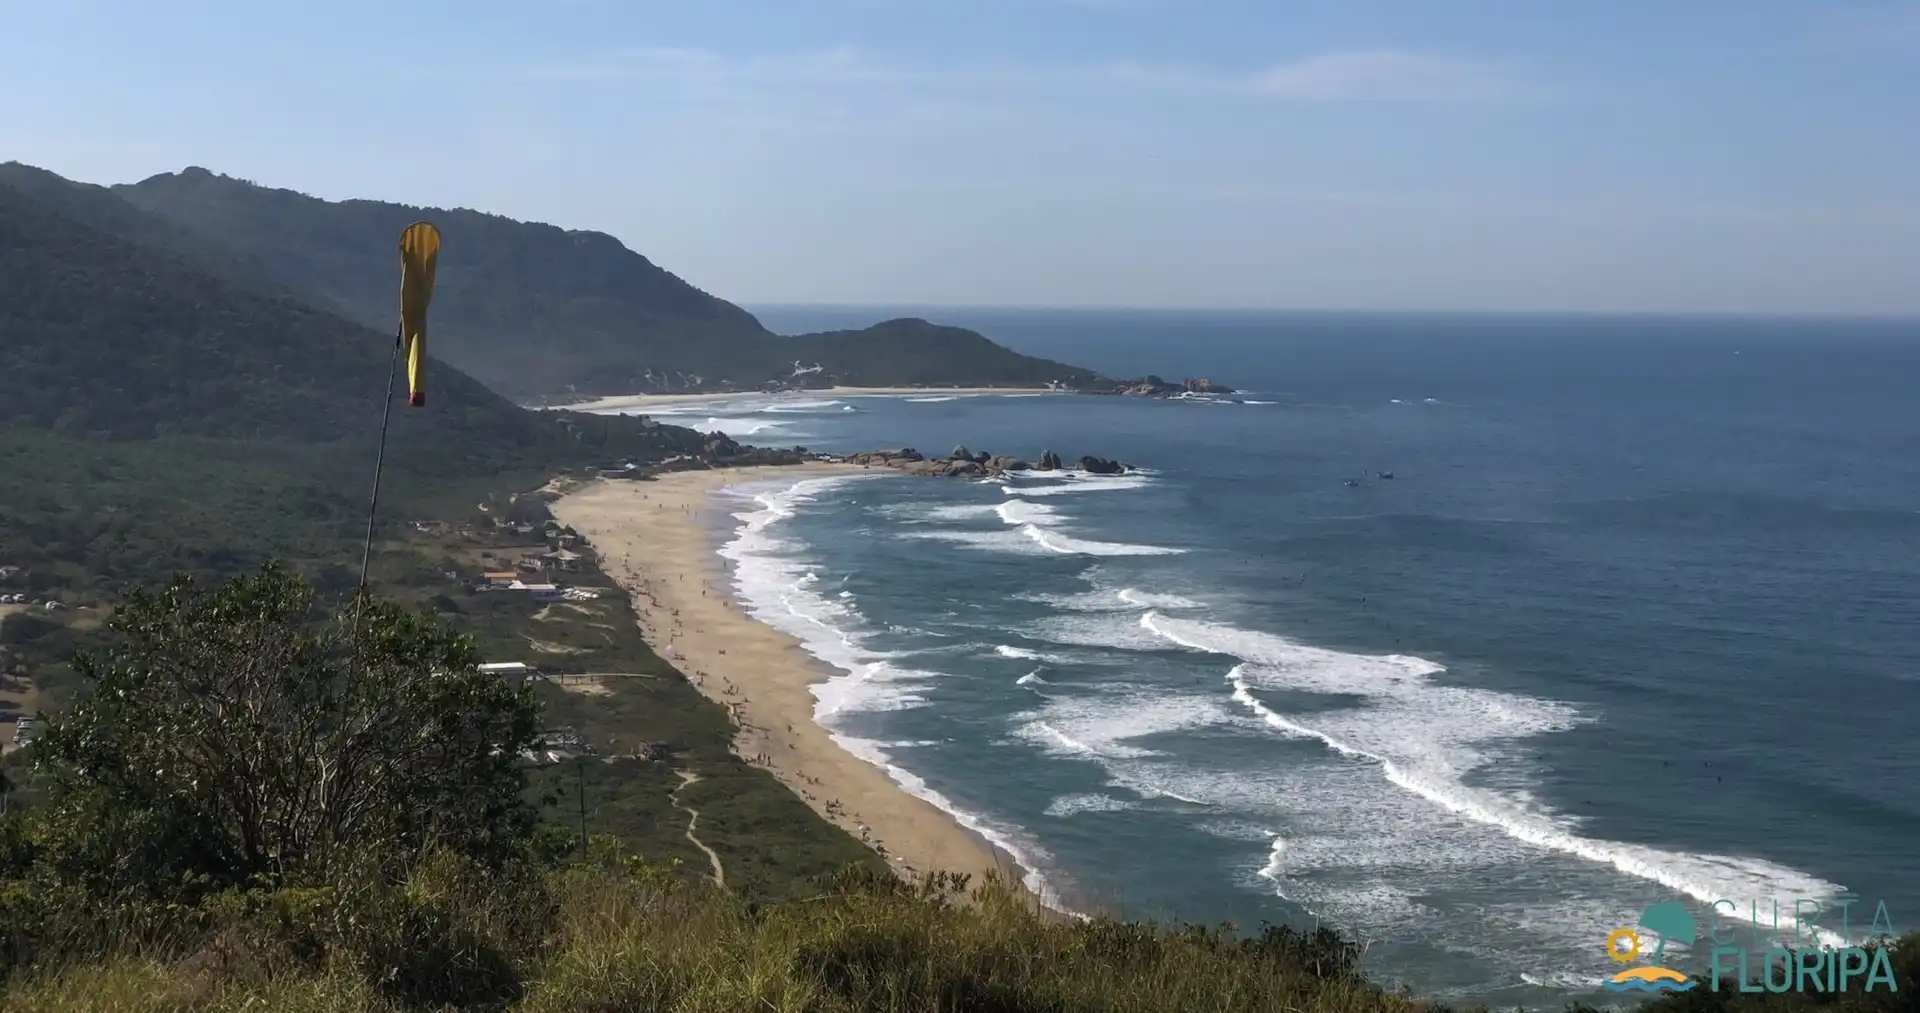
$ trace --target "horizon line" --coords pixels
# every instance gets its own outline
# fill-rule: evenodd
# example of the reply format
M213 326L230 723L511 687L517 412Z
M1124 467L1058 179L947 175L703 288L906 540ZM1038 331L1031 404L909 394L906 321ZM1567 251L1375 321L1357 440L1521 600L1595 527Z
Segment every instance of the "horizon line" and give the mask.
M1920 324L1920 310L1896 311L1870 311L1808 310L1780 311L1725 309L1652 310L1558 309L1405 309L1334 307L1110 305L1007 303L857 302L756 300L731 300L745 309L833 309L856 310L977 311L1149 313L1352 316L1549 317L1582 317L1628 319L1682 319L1695 318L1867 322Z

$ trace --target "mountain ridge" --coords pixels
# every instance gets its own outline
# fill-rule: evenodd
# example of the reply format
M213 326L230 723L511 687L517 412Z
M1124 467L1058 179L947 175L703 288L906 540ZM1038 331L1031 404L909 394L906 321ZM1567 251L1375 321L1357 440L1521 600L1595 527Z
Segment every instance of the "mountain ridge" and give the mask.
M437 209L364 199L333 201L191 168L109 188L131 205L214 245L340 314L377 329L392 327L391 243L406 223L430 217L448 239L441 255L432 344L435 353L501 393L526 403L544 398L848 385L1098 386L1102 379L1094 371L1016 353L975 332L904 318L862 329L793 336L774 335L751 313L680 278L610 234L518 220L473 209Z

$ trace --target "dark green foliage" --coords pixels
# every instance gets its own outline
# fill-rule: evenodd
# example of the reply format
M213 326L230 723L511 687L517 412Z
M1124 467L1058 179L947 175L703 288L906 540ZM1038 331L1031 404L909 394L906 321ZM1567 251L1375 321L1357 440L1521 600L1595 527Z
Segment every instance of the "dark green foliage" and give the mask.
M110 655L83 655L75 664L89 691L51 722L31 751L48 800L33 812L35 857L63 882L97 898L190 898L201 891L261 882L303 882L368 852L400 863L431 845L498 866L515 854L532 830L533 814L523 803L519 756L536 734L535 707L530 695L475 672L472 645L429 620L375 600L333 617L318 615L309 589L272 567L206 592L179 580L158 594L133 593L118 610L111 626L123 641Z
M392 339L293 301L257 295L172 254L127 243L36 206L14 189L0 185L0 422L84 437L135 439L182 435L318 442L349 440L371 446ZM539 421L451 369L434 374L438 411L400 413L392 438L399 453L464 456L501 441L533 443Z
M1696 977L1696 987L1686 992L1665 994L1638 1007L1642 1013L1920 1013L1920 931L1893 940L1888 957L1898 987L1891 989L1882 986L1870 992L1862 989L1857 978L1848 992L1839 993L1805 992L1769 993L1756 980L1749 985L1757 990L1743 993L1731 978L1721 980L1719 991L1708 991L1706 982ZM1757 978L1761 972L1757 966L1753 972Z
M777 380L823 387L833 384L1036 385L1053 379L1079 385L1095 379L1089 371L1013 353L970 331L899 320L862 331L785 338L773 335L746 311L691 286L604 233L573 231L466 210L426 209L366 200L331 202L192 169L113 188L127 201L229 251L242 274L261 268L321 306L383 331L393 325L395 238L410 221L431 217L447 236L438 271L431 345L436 354L502 392L518 397L749 387ZM795 375L795 364L823 367L817 372Z

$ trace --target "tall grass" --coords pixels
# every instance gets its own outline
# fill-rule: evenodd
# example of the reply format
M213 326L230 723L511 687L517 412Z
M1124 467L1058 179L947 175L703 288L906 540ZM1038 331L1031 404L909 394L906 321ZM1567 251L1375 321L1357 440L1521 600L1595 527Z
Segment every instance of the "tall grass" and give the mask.
M605 854L545 873L492 878L453 859L426 862L406 881L386 888L373 883L223 897L169 944L131 943L22 970L0 997L0 1008L25 1011L326 1010L496 1009L534 1012L635 1010L713 1013L744 1011L973 1011L977 1013L1041 1013L1045 1011L1301 1011L1352 1013L1417 1009L1411 1000L1384 993L1358 976L1353 948L1333 935L1273 931L1251 940L1208 929L1169 930L1106 920L1083 922L1048 917L1003 882L982 883L963 893L961 882L944 876L913 885L857 870L823 881L817 894L777 904L751 905L718 888Z

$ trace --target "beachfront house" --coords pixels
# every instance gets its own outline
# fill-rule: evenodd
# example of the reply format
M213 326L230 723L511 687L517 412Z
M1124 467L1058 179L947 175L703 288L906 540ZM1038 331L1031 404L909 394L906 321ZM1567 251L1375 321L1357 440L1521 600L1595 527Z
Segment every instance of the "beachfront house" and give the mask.
M555 569L567 572L574 572L580 570L582 557L580 554L567 549L558 549L545 554L541 558Z
M527 592L538 602L549 603L565 600L565 592L556 585L551 583L542 583L528 584L516 580L509 586L508 590Z
M483 674L494 675L511 684L516 684L530 678L538 677L540 673L536 668L523 662L495 662L476 665L477 671Z
M494 589L503 589L510 588L518 582L518 573L508 571L482 573L482 581L488 587Z

